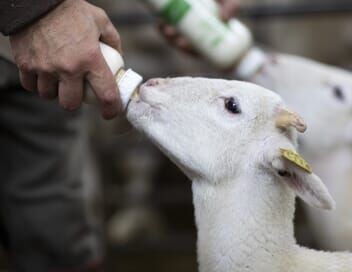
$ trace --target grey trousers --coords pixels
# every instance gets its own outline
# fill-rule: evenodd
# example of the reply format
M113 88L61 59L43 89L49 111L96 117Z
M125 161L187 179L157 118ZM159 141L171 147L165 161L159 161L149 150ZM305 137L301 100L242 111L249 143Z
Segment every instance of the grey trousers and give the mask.
M27 92L21 88L17 77L17 70L14 65L0 59L0 215L1 237L9 256L12 271L26 272L95 271L101 271L100 264L102 257L102 250L100 238L100 225L91 212L94 201L86 189L86 183L94 182L94 173L89 172L92 168L88 160L87 138L84 128L84 120L81 112L71 113L65 112L58 107L56 102L42 101L35 93Z

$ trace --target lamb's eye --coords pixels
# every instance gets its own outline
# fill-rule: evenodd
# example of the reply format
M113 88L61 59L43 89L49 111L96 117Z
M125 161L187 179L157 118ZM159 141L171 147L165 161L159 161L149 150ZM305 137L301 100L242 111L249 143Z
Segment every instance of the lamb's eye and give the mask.
M333 87L333 91L335 98L336 98L341 101L344 101L345 100L345 96L343 91L341 87L339 86L335 86Z
M292 175L290 173L284 170L278 170L278 172L277 172L279 176L284 177L289 177Z
M225 100L225 108L230 112L234 114L238 114L242 112L241 111L238 103L235 99L236 98L231 97L226 99Z

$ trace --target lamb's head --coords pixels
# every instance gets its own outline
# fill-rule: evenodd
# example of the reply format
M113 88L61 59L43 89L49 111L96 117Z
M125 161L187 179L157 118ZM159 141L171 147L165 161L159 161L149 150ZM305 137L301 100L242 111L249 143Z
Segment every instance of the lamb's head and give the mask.
M309 152L319 156L327 154L339 146L351 146L352 142L352 73L344 70L299 57L283 54L270 54L262 70L252 80L256 83L277 92L291 106L302 114L300 115L309 123L309 130L303 135L302 140L305 152Z
M141 86L139 95L132 100L128 108L128 118L135 127L145 133L166 155L180 167L187 176L193 180L201 180L215 186L221 182L230 182L247 171L251 172L256 171L261 172L265 175L274 175L276 180L284 181L294 189L298 195L308 202L319 207L329 208L333 206L333 202L326 189L318 177L303 167L291 162L285 157L284 150L291 150L285 156L289 157L295 149L296 131L303 132L305 128L304 121L296 114L287 109L278 95L268 90L253 84L237 81L230 81L215 79L193 78L177 78L173 79L152 79Z

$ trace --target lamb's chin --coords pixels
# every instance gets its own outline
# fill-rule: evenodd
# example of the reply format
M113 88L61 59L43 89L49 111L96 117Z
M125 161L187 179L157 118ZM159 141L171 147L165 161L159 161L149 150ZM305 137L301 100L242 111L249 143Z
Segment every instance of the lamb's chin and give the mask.
M152 118L152 109L150 105L142 101L137 98L138 99L132 99L129 103L126 114L128 119L130 123L138 129L148 124Z

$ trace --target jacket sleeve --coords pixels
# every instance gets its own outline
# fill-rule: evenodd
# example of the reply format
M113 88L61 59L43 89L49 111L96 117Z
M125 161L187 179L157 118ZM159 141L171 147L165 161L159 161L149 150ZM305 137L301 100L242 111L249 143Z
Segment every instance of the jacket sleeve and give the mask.
M36 20L48 12L59 4L65 0L0 0L0 32L6 35L10 35L15 33Z

